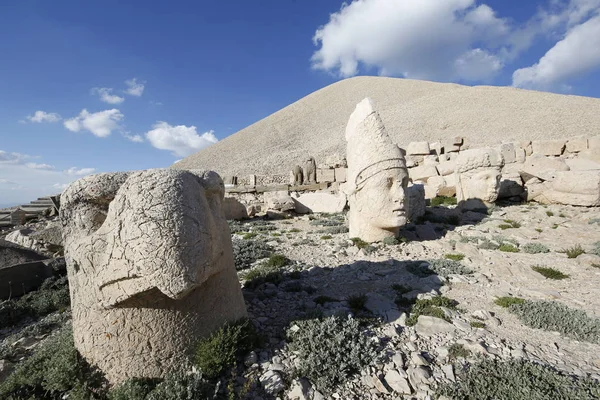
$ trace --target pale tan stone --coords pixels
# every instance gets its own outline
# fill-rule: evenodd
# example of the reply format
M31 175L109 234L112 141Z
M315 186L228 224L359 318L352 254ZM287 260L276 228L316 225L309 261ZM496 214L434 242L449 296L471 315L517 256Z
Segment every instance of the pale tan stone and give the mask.
M566 146L566 151L572 153L576 153L582 151L584 151L588 149L588 139L586 138L581 137L579 138L572 138L567 141Z
M580 206L600 206L600 171L597 170L593 171L558 171L552 181L543 183L538 185L531 197L535 201L545 204L560 204Z
M407 210L405 206L405 192L409 179L403 152L396 144L392 143L378 114L375 110L371 101L368 97L359 103L350 117L346 129L345 136L347 143L348 177L346 187L350 209L348 214L350 237L358 237L368 242L380 241L388 237L398 236L400 227L407 223Z
M565 148L565 140L542 140L538 141L532 141L532 150L533 154L548 156L560 156L563 152Z
M436 166L430 165L422 165L424 166L419 166L411 168L408 170L410 177L411 181L427 181L427 179L433 176L439 176L437 171Z
M410 142L406 148L406 155L429 155L430 153L430 147L428 142L426 141L422 141L418 142Z
M490 148L474 149L461 152L456 159L456 169L455 173L457 197L460 206L466 209L473 209L491 205L497 199L498 195L503 160L501 155L497 150Z
M342 183L346 182L347 172L347 168L345 167L338 167L340 168L335 168L335 181L338 182Z
M346 197L343 193L337 194L317 192L315 193L310 193L291 195L295 203L295 211L302 214L311 212L316 213L339 213L343 211L347 202Z
M545 181L554 179L554 175L556 171L569 171L569 166L560 158L551 158L537 155L533 155L527 158L525 162L521 168L520 173L524 181L528 181L533 176Z
M499 149L505 164L508 164L516 162L516 154L515 147L513 143L504 143L500 145L500 149Z
M426 207L425 194L425 189L423 184L410 184L406 189L406 200L405 204L407 209L407 216L409 221L413 222L417 221L417 219L425 214Z
M454 174L456 163L455 161L443 161L445 162L440 162L436 167L439 174L439 175L444 176L450 175Z
M224 183L215 172L164 170L159 169L127 173L113 173L88 176L73 183L62 193L60 214L70 288L75 346L88 361L102 370L111 383L117 383L132 377L156 378L189 365L197 341L213 332L226 322L247 316L244 302L234 266L230 233L223 212Z
M235 198L231 197L225 197L223 200L223 211L224 215L227 220L239 220L243 219L248 218L247 210L245 205Z
M317 170L317 182L321 183L324 182L334 182L335 180L335 169L324 168L320 168L318 169Z

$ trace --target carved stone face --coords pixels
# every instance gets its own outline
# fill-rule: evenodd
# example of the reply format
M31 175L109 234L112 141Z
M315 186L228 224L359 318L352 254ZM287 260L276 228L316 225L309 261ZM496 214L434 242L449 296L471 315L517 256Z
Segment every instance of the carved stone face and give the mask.
M478 168L474 170L465 172L459 175L460 182L457 183L461 186L464 201L465 200L470 199L479 199L486 203L492 203L497 200L501 176L500 168L496 167L487 167L485 168Z
M219 234L224 228L216 225L221 211L221 200L223 196L223 185L218 175L209 173L204 178L188 172L173 172L165 170L153 170L131 173L117 190L99 227L71 236L67 245L68 256L76 277L84 273L86 281L91 283L101 307L112 307L136 295L155 288L171 299L180 299L219 270L222 265L218 260L222 251ZM96 219L103 217L102 209L97 209ZM89 205L93 204L93 197Z
M351 235L355 235L367 241L377 241L397 234L400 227L406 224L407 220L406 188L408 183L408 174L406 168L395 168L378 172L364 181L350 197L350 208L353 220Z

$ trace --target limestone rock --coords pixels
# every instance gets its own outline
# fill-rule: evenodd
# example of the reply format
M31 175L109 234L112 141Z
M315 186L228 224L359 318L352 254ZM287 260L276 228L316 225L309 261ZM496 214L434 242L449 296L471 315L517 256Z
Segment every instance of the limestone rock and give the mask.
M443 161L445 162L440 162L436 167L439 174L439 175L444 176L453 174L455 172L456 162L454 161Z
M269 370L260 376L259 380L267 394L276 395L281 392L285 389L285 385L281 376L277 371Z
M390 369L386 374L384 378L388 385L396 392L402 394L411 394L412 390L409 383L407 379L406 373L402 370L404 377L395 369Z
M295 204L295 211L298 213L339 213L343 211L347 202L346 197L343 193L337 194L319 192L314 193L292 194L292 198Z
M356 107L349 119L346 129L345 136L347 143L348 181L345 186L350 208L348 212L350 237L358 237L367 242L381 241L387 237L398 237L399 228L407 223L407 209L405 203L408 174L403 153L399 147L391 142L383 124L370 99L364 99Z
M430 147L428 142L426 141L422 141L418 142L410 142L406 149L406 154L409 155L429 155L430 153Z
M533 196L533 200L545 204L560 204L582 206L600 206L600 171L597 170L593 171L564 171L556 172L553 182L544 182L540 191Z
M227 220L240 220L248 218L248 212L245 205L233 197L225 197L223 200L223 211L224 215Z
M499 186L501 174L501 169L504 164L502 156L497 150L490 148L476 149L463 151L457 156L455 176L456 183L457 199L461 208L468 210L483 208L488 206L498 198Z
M411 168L408 170L410 177L412 181L427 181L427 179L434 176L438 176L438 172L436 166L428 165L422 165L424 166L419 166Z
M572 138L567 141L566 146L566 151L570 152L571 153L576 153L587 150L588 148L588 139L586 138L581 137L579 138Z
M513 143L503 143L500 147L500 152L503 158L505 163L507 164L516 162L516 154L515 147Z
M287 191L277 191L273 192L264 192L264 201L267 209L277 211L290 211L295 209L295 203L291 196L289 195Z
M442 319L434 317L422 315L418 317L417 325L416 323L415 328L417 334L424 336L430 336L442 333L449 333L455 331L455 326L448 322Z
M544 181L554 179L555 172L560 171L568 171L569 169L568 165L563 160L555 158L550 158L542 156L533 156L527 158L526 162L523 165L520 174L525 182L534 177L538 178Z
M223 212L224 183L216 172L155 169L128 173L111 173L87 176L71 184L62 194L60 214L71 295L74 340L76 348L90 363L99 367L111 383L117 383L132 377L157 378L187 365L198 340L209 335L225 323L237 320L247 315L233 260L231 237Z
M560 156L563 152L565 148L565 140L542 140L538 141L532 141L532 148L533 154L537 154L547 156Z

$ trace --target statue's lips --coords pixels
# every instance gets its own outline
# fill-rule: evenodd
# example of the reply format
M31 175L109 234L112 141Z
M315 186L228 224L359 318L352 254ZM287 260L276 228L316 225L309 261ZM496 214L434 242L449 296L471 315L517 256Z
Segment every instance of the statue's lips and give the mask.
M406 212L404 208L397 208L392 210L393 213L402 215Z

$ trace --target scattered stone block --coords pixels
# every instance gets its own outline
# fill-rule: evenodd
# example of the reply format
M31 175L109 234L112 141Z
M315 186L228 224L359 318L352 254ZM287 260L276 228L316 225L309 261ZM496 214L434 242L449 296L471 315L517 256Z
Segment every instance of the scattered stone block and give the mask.
M571 171L581 171L596 170L600 169L600 163L595 161L590 160L585 158L573 158L569 159L564 159L565 162L569 167Z
M558 204L593 207L600 206L600 171L557 171L552 182L544 182L541 186L540 191L536 191L532 200L545 204Z
M426 141L422 141L418 142L410 142L406 149L406 154L409 155L429 155L430 153L430 147L428 142Z
M444 176L450 175L454 174L456 165L456 161L444 161L439 163L436 167L439 174L439 175Z
M292 195L292 198L295 204L295 211L302 214L311 212L316 213L339 213L343 211L347 202L345 194L317 193L308 193L304 194L300 194Z
M537 141L532 141L532 148L533 154L548 156L561 156L565 148L565 140L541 140Z
M240 202L234 197L225 197L223 200L223 210L226 220L240 220L248 218L248 213L245 205Z
M264 192L264 201L267 209L277 211L290 211L295 209L295 203L291 196L289 195L287 191L275 191L271 192Z
M405 192L407 201L407 216L409 221L414 222L420 217L424 215L426 207L425 194L425 190L424 185L420 184L412 184L406 188Z
M339 168L335 168L335 182L342 182L340 183L346 182L347 170L347 168L345 167L337 167Z
M588 149L591 150L596 151L600 151L600 135L588 139Z
M500 147L500 152L504 160L505 164L513 163L516 162L516 156L515 147L513 143L503 143Z
M416 323L415 328L417 334L424 336L432 336L437 334L454 332L456 330L455 326L448 322L442 319L429 316L424 316L422 315L418 317L417 325Z
M395 369L390 369L386 374L384 378L388 385L396 392L400 394L408 394L408 395L412 393L412 389L408 381L406 372L402 370L402 375Z
M526 182L533 177L536 177L544 181L553 179L555 172L560 171L569 171L569 166L562 159L556 158L550 158L542 156L534 156L528 157L525 163L524 163L520 172L522 179Z
M439 176L437 171L436 166L427 166L419 166L408 169L409 175L413 182L419 180L426 182L429 177L435 176Z
M580 159L584 159L592 161L598 163L600 163L600 148L598 149L589 149L578 153L578 158Z
M434 143L430 143L429 148L430 146L430 154L433 154L439 156L443 153L443 148L441 143L439 142L432 142Z
M526 150L519 147L515 147L515 161L518 163L524 163L526 159Z
M587 150L588 148L588 139L586 138L580 137L582 138L572 138L567 141L566 146L566 151L572 153L576 153Z
M425 198L430 199L437 196L440 189L446 186L446 182L443 176L433 176L428 179L425 188Z
M434 155L426 155L428 156L424 156L423 164L426 165L431 165L435 166L439 163L438 160L438 156Z
M321 169L317 169L317 182L321 183L324 182L335 182L335 169L327 169L319 168Z

